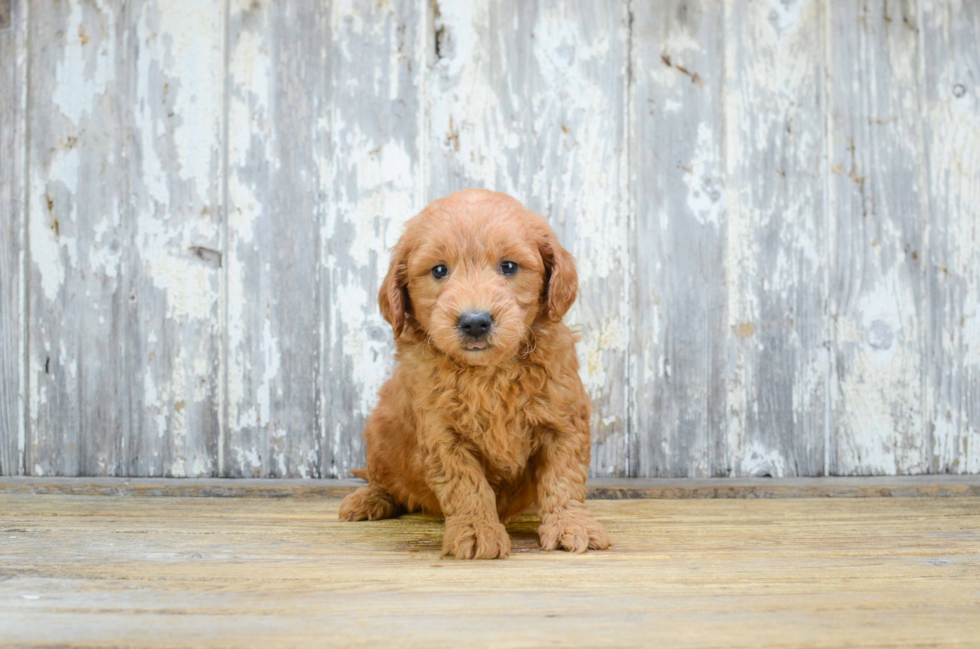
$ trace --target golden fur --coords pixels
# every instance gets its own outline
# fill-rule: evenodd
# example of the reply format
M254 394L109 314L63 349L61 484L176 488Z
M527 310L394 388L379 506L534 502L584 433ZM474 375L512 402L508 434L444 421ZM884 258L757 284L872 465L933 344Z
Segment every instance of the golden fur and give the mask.
M579 377L574 334L560 321L576 298L578 280L574 262L545 221L505 194L469 189L433 202L409 222L393 251L391 264L378 296L381 312L395 330L398 366L380 392L380 401L365 426L368 468L357 473L370 482L345 498L340 511L341 520L376 520L419 509L446 517L443 554L468 559L507 558L511 542L503 525L537 504L541 547L547 550L562 548L578 553L611 545L605 531L585 508L585 481L590 458L590 402ZM456 325L461 313L474 310L490 312L494 320L484 350L467 349L483 344L465 340ZM500 270L503 261L516 262L519 270L509 277ZM449 275L437 280L431 270L444 264Z

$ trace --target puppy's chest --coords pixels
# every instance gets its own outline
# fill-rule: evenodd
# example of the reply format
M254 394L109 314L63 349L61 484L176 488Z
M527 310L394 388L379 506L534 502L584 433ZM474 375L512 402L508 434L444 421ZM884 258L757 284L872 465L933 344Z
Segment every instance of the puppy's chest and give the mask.
M540 405L544 398L544 390L535 388L535 382L528 380L509 380L505 378L462 382L457 388L449 401L448 416L456 431L478 449L487 464L506 474L520 472L537 448L535 429L542 424Z

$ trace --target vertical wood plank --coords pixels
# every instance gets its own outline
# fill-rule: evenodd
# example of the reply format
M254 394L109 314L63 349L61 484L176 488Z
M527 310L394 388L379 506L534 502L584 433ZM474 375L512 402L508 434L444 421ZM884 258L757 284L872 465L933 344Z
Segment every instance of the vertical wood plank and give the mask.
M24 295L23 253L26 242L24 196L27 72L26 33L28 5L27 1L4 5L0 10L0 103L0 475L9 476L23 474L24 420L24 354L25 350L23 301Z
M928 373L925 415L933 440L932 472L980 473L980 172L980 21L980 6L974 1L924 3L919 26L923 48L921 77L924 81L922 111L925 127L925 158L922 164L928 164L929 246L926 271L928 284L928 336L925 361Z
M223 451L222 475L237 477L320 477L321 429L317 414L320 361L320 234L329 187L330 105L329 4L294 2L257 2L235 0L230 5L227 311L228 359L227 431Z
M420 106L424 5L406 0L371 4L339 0L333 3L330 20L331 92L330 110L331 140L329 187L330 204L321 227L321 283L323 287L321 352L322 356L320 410L325 442L320 452L323 476L347 478L351 469L364 466L364 423L377 401L377 393L393 368L394 344L390 329L378 310L377 292L388 266L388 250L399 238L403 223L423 207L421 192L421 161Z
M399 238L403 223L423 207L421 147L421 87L424 64L422 58L424 3L402 0L382 3L334 0L330 20L331 95L328 116L331 122L330 159L324 163L330 201L321 229L322 347L320 410L325 442L319 453L324 477L348 477L350 469L364 466L363 426L377 399L377 393L392 369L394 348L391 330L380 314L376 296L389 261L387 251Z
M726 406L727 319L725 251L727 214L725 206L723 92L724 56L723 15L717 2L635 3L633 8L632 55L633 80L630 143L636 217L631 243L632 307L631 363L632 425L636 448L633 473L640 476L701 477L731 472L726 436L730 414Z
M928 368L924 361L926 327L926 230L928 218L926 166L920 104L920 32L915 1L829 4L828 102L831 176L830 202L835 218L830 267L830 307L833 321L833 414L829 472L833 474L893 474L926 472L931 466L932 442L924 420L924 385Z
M468 187L484 187L509 193L549 219L566 248L576 257L580 280L579 298L565 322L581 329L583 339L579 346L582 378L594 402L592 475L623 476L630 472L628 445L627 358L629 341L628 246L629 209L626 128L629 33L627 4L622 1L525 3L502 1L486 5L444 0L430 5L434 35L426 86L430 177L428 200Z
M134 292L137 309L132 322L132 352L127 359L126 375L141 377L134 397L132 442L126 452L127 472L178 477L216 475L221 413L222 326L219 318L223 259L223 154L226 11L224 0L148 0L131 6L126 41L132 62L133 140L131 144L129 190L135 224Z
M34 475L115 474L119 466L121 446L113 442L127 435L116 426L130 423L128 413L120 420L105 411L116 403L128 404L123 362L119 347L128 343L125 328L130 300L118 298L127 292L123 260L126 222L126 163L121 111L126 102L125 54L120 35L126 31L121 6L76 2L34 3L29 35L31 64L29 168L30 342L30 433L27 472Z
M725 336L730 342L727 406L730 419L728 442L735 475L780 477L825 474L829 325L825 313L825 275L829 237L824 190L828 175L823 113L825 24L824 3L814 0L751 2L727 0L725 7L725 146L726 190L728 225L725 260L728 306Z
M218 428L220 342L218 318L221 237L220 202L224 13L223 2L72 2L34 4L31 25L30 206L31 305L30 380L31 415L28 471L45 475L213 475Z

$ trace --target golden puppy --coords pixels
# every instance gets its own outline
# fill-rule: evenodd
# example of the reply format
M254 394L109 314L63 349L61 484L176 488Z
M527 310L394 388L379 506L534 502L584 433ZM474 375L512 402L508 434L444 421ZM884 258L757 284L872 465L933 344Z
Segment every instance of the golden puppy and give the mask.
M546 551L561 547L574 552L610 547L606 532L584 506L586 476L590 458L590 402L579 377L574 334L560 321L577 297L577 274L572 256L561 246L547 222L504 193L468 189L436 201L407 223L403 236L393 250L391 265L378 295L381 312L394 329L399 364L380 392L380 401L366 424L367 469L356 472L370 482L345 498L340 509L341 520L377 520L420 509L445 517L443 553L463 559L506 558L511 544L504 525L538 503L540 544Z

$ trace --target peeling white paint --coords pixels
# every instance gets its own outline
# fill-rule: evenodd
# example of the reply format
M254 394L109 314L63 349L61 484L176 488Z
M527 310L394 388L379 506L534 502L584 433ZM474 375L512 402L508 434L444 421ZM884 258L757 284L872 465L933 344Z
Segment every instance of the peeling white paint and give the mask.
M336 298L339 312L344 314L343 323L344 332L343 345L345 355L353 360L350 379L358 388L359 399L351 405L355 414L366 417L376 402L378 391L394 365L391 347L388 336L384 336L380 341L372 339L366 335L370 329L388 331L388 326L379 315L374 315L377 310L375 296L369 295L360 285L338 285ZM332 346L340 341L334 340Z
M725 212L724 189L720 179L714 175L721 169L721 161L719 157L720 148L717 144L715 133L707 123L698 124L697 141L689 168L683 177L688 189L687 204L691 214L703 225L718 227L722 225L722 218ZM664 214L666 219L670 215Z
M165 293L167 301L167 316L176 319L209 320L213 318L217 304L218 295L214 273L210 268L190 263L189 256L175 256L153 244L144 254L154 285Z
M98 98L109 91L110 85L115 79L115 42L110 36L116 32L116 23L114 15L103 3L92 3L99 14L100 22L85 22L82 0L71 0L63 38L62 60L55 70L56 80L52 102L77 130L82 127L82 119L98 110Z
M936 280L930 300L930 323L938 329L931 332L932 346L924 363L932 379L927 387L925 412L932 434L934 459L932 469L960 473L980 473L980 393L975 388L980 373L980 212L980 97L976 84L963 81L977 57L958 43L975 31L976 26L954 15L968 5L929 2L922 9L922 29L931 49L920 61L925 79L925 94L929 101L925 118L925 141L929 154L928 196L930 200L929 263Z
M741 458L739 469L741 475L755 477L764 476L778 478L786 476L786 461L777 449L769 448L756 441L752 441L741 452Z
M233 449L242 475L251 476L258 474L262 466L262 459L257 449L253 447L248 449L239 448Z
M155 29L166 53L155 58L166 76L170 76L170 91L174 93L173 112L177 118L173 122L173 138L176 149L175 169L181 177L198 185L195 189L203 194L208 188L212 165L219 157L217 134L222 132L221 122L224 78L223 69L223 39L214 37L223 31L223 5L212 0L204 4L199 0L168 0L155 15ZM215 63L201 66L202 61Z
M259 425L268 424L270 420L272 409L271 404L273 397L274 383L279 373L280 361L280 352L278 342L272 331L270 318L266 316L263 326L263 335L262 348L265 352L264 365L260 383L256 392L258 409L256 421Z
M622 328L621 321L617 318L611 318L602 322L599 327L590 327L588 331L583 331L583 339L578 345L578 352L580 359L580 375L587 390L591 394L599 393L619 379L607 374L608 356L622 354L627 351L627 342L626 333ZM597 417L604 416L597 413Z
M69 446L78 429L76 396L93 375L82 345L66 334L83 315L86 335L126 321L125 345L139 339L137 406L146 427L141 471L179 476L207 475L217 466L201 436L215 410L228 406L222 432L232 474L315 476L352 467L363 450L358 431L393 363L389 329L378 312L375 293L404 222L430 199L469 185L509 191L548 218L578 262L581 296L566 321L582 330L581 377L596 401L595 427L603 436L593 470L624 471L629 446L675 455L695 474L721 467L743 475L793 475L811 440L801 438L825 410L832 469L842 472L980 471L980 429L974 385L980 371L980 258L977 223L980 200L980 100L969 80L960 4L924 3L915 19L922 35L866 10L808 0L769 0L714 13L694 2L685 22L655 6L634 8L660 20L655 46L639 60L647 35L629 29L628 5L614 2L586 22L570 3L506 7L444 0L439 3L440 56L427 29L429 4L335 2L323 10L331 38L297 62L288 46L324 24L291 23L283 34L276 3L233 2L227 26L224 2L151 1L132 16L110 3L70 1L61 8L36 4L38 33L57 36L33 43L35 83L53 80L50 96L34 90L31 153L28 186L32 315L27 397L35 475L62 470L44 451ZM276 255L289 184L280 177L298 140L311 149L292 186L315 196L313 213L285 215L319 241L305 262ZM656 148L649 160L677 172L641 215L632 203L661 169L628 168L637 157L636 129L657 119L684 126L688 148ZM298 353L313 354L309 393L320 390L306 429L279 416ZM335 313L333 323L276 318L297 301L277 300L281 278L312 272L310 313ZM717 315L720 326L686 357L664 345L692 311ZM670 243L680 227L702 229L706 256L723 251L718 266L680 259ZM626 432L627 412L653 408L636 382L660 386L654 429ZM772 375L793 380L786 412L768 412ZM643 233L634 253L659 255L648 276L631 277L631 238ZM720 407L727 419L718 430L695 429L697 412ZM776 417L795 437L787 446L758 432ZM327 382L337 375L350 391L337 418ZM314 114L287 114L296 92L316 98ZM97 449L90 470L112 473L116 459ZM222 225L223 176L227 175L227 248ZM310 89L295 89L297 70L308 70ZM228 103L225 107L225 35L228 39ZM230 169L220 166L225 135ZM828 143L817 110L827 111ZM120 79L121 60L134 66ZM630 456L632 470L650 470Z

